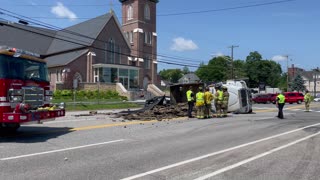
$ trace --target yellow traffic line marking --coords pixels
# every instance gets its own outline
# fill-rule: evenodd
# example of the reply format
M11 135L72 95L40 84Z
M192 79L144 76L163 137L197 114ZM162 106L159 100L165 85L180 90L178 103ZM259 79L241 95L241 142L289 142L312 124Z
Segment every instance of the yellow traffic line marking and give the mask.
M255 112L273 112L278 111L277 107L273 108L275 109L270 109L258 110L253 111ZM301 108L305 108L305 105L298 105L294 106L288 107L287 108L285 107L284 111L286 108L286 110ZM310 107L320 107L320 104L311 104Z
M185 117L179 117L181 118L165 119L161 121L156 120L144 121L125 122L121 123L105 124L92 126L88 126L75 128L70 129L70 131L77 131L88 130L104 128L112 127L123 126L130 125L134 125L143 123L144 124L148 124L157 122L168 121L187 120L187 118Z

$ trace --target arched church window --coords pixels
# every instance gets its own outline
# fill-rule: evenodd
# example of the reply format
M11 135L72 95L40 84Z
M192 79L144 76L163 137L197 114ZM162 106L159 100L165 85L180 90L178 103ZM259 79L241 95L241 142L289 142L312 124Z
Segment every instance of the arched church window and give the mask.
M150 8L148 4L146 4L144 10L144 17L146 20L150 20Z
M129 5L127 11L127 20L129 20L133 19L133 9L132 5Z

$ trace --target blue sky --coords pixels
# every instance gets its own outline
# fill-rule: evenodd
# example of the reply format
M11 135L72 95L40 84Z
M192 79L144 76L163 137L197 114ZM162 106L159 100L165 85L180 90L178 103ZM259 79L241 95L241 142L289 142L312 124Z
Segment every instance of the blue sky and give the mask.
M320 52L320 0L293 0L289 1L281 0L200 0L196 1L176 0L159 0L157 7L157 15L158 54L176 58L174 59L159 57L160 60L167 61L176 61L182 64L198 64L201 62L207 63L213 56L226 55L230 56L231 52L230 45L236 45L240 47L234 48L234 59L239 59L244 60L249 53L253 51L257 51L262 55L264 59L272 59L280 63L285 71L287 61L282 55L289 55L289 65L294 64L299 67L309 70L316 67L320 67L319 50ZM8 1L0 0L1 4L1 8L12 12L63 28L109 12L112 1L112 6L121 23L121 5L118 0L79 0L75 1L65 0L12 0ZM158 63L159 69L178 68L182 67L162 63ZM9 17L4 14L0 14L0 18L18 21Z

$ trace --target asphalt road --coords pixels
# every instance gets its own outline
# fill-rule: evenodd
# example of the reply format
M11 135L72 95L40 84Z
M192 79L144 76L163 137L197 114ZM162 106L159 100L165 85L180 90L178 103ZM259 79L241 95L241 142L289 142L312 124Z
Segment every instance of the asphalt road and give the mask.
M199 179L246 180L250 179L273 180L318 180L320 176L320 103L313 103L311 107L312 112L304 112L304 105L285 105L285 120L276 118L277 110L273 104L254 104L254 114L231 114L226 118L218 118L202 120L183 118L167 121L124 121L108 115L83 116L75 117L76 113L85 115L89 112L68 112L66 117L39 125L29 125L21 127L16 135L0 135L0 180L51 179L68 179L72 180L87 179L109 180L116 179Z

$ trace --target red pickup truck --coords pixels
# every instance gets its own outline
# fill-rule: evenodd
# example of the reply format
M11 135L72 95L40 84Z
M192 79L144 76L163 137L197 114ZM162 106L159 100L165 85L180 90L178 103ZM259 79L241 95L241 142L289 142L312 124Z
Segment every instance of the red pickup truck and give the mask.
M293 103L301 104L304 100L304 95L302 93L296 92L285 92L284 94L285 98L285 102L288 103L292 104Z

